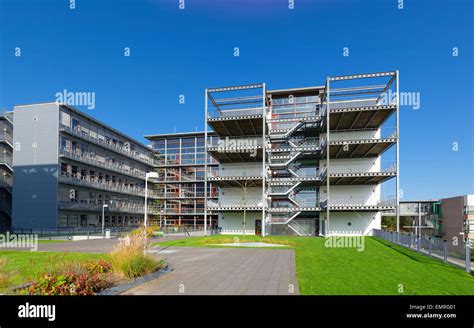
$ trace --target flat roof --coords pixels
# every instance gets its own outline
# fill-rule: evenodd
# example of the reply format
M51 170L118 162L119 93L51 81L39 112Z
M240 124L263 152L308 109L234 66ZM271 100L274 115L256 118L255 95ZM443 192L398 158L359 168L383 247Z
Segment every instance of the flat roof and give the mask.
M205 131L198 131L194 132L178 132L172 133L156 134L146 135L143 137L149 140L165 139L169 138L184 137L203 136L205 135ZM208 135L214 135L216 134L212 131L208 131Z
M267 90L267 93L273 95L286 94L290 92L295 93L304 93L313 91L317 91L325 88L325 86L309 86L311 87L291 88L287 89Z
M149 151L151 150L150 147L139 141L118 130L99 120L70 105L62 103L56 102L45 102L41 103L36 103L24 105L17 105L13 108L22 107L28 107L40 105L46 105L55 104L61 107L64 107L70 110L74 113L79 115L100 125L104 128L113 132L120 136Z

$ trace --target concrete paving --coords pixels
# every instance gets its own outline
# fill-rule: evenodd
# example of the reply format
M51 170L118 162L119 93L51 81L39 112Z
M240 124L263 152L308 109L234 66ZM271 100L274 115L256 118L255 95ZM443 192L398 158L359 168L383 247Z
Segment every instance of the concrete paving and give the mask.
M293 250L285 249L262 249L208 248L168 247L157 252L156 256L166 259L174 270L158 279L134 288L124 293L124 295L298 295L299 291L296 275L295 260L295 254Z
M93 239L81 241L62 242L46 243L38 243L38 251L63 252L95 253L110 253L114 249L115 245L119 242L117 238L110 239ZM164 242L171 241L187 237L181 233L181 234L171 235L167 235L166 237L152 238L150 242ZM0 250L8 250L27 251L30 249L22 248L1 248L0 246Z

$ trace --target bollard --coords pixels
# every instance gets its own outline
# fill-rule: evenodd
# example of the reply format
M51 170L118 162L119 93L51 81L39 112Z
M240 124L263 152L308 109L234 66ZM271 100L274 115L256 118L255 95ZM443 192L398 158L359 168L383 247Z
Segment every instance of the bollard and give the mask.
M447 240L444 240L444 262L447 262L448 257L448 253Z
M428 238L429 246L429 256L433 255L432 254L432 238L430 237Z

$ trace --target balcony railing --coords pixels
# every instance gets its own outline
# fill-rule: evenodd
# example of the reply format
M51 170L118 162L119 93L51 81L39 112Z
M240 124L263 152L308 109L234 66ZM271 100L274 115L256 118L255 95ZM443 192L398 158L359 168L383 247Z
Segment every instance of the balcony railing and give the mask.
M8 133L10 132L4 131L0 131L0 140L5 140L11 143L12 145L13 141L13 137L12 134Z
M262 136L250 136L246 137L229 137L220 139L214 138L208 142L208 148L217 148L224 149L245 148L249 148L254 149L252 148L262 147L263 143Z
M147 158L138 152L133 152L129 149L125 147L115 144L109 143L105 140L100 139L90 136L88 133L71 128L64 125L61 125L60 129L93 143L108 149L126 156L130 158L141 162L149 165L153 165L154 163L152 158Z
M10 166L11 168L13 161L12 155L8 154L0 154L0 163L6 164Z
M248 171L248 167L244 166L239 167L233 166L232 171L220 170L209 170L208 174L207 175L208 178L233 178L231 177L245 178L262 177L263 175L261 170L257 170L253 169Z
M266 108L260 107L251 107L249 108L242 108L228 109L222 110L213 108L209 108L208 119L214 118L237 117L240 116L248 116L263 115L264 113L264 109Z
M117 183L101 181L97 178L93 179L90 178L80 177L76 175L65 173L60 173L60 181L82 186L99 189L107 191L122 193L127 194L144 197L145 195L145 189L142 187L134 187L128 186L122 183ZM157 197L157 193L152 190L148 190L148 197Z
M330 195L329 200L329 206L361 206L359 207L366 206L382 206L384 207L389 206L391 207L396 206L396 197L389 197L381 199L373 199L370 197L364 196L342 195ZM321 205L324 206L328 205L327 199L321 201Z
M61 209L69 210L86 211L101 212L103 208L103 202L98 200L83 200L85 201L76 202L60 201L58 204ZM112 201L107 204L107 208L105 208L105 212L125 213L140 214L144 214L144 204L137 204L119 201Z
M145 173L134 171L129 170L122 167L118 164L112 164L104 162L99 161L89 155L90 154L77 152L72 152L64 148L59 150L59 155L75 160L99 167L119 173L127 175L138 178L143 179L145 178Z
M154 195L155 197L164 198L179 198L183 199L190 198L204 198L205 196L204 192L199 192L188 191L184 192L180 192L182 193L176 192L166 192L168 193L162 192L155 192ZM219 197L217 192L213 193L208 193L207 197L210 198L215 198Z

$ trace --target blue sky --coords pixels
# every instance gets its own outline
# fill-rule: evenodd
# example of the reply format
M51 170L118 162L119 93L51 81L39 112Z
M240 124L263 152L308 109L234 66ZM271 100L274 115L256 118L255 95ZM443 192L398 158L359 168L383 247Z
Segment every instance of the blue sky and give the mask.
M107 1L76 0L76 10L70 10L68 1L36 0L0 0L0 108L11 110L15 104L54 101L56 92L64 90L96 92L96 107L88 113L140 140L146 134L203 130L204 89L208 87L259 82L266 82L269 89L322 85L327 76L400 69L400 91L421 92L421 107L418 111L408 107L401 107L400 176L404 199L433 198L474 193L473 80L473 6L470 0L437 1L421 0L404 0L404 9L398 9L398 0L312 0L295 0L295 10L288 10L288 0L229 1L185 0L185 10L178 10L178 0ZM130 47L131 57L124 57L124 47ZM240 47L240 57L233 56L234 47ZM21 57L15 57L15 47L21 47ZM453 47L459 48L459 57L452 56ZM350 56L343 57L343 47L348 47ZM185 95L185 104L179 104L179 95ZM453 151L453 142L458 143L459 151Z

